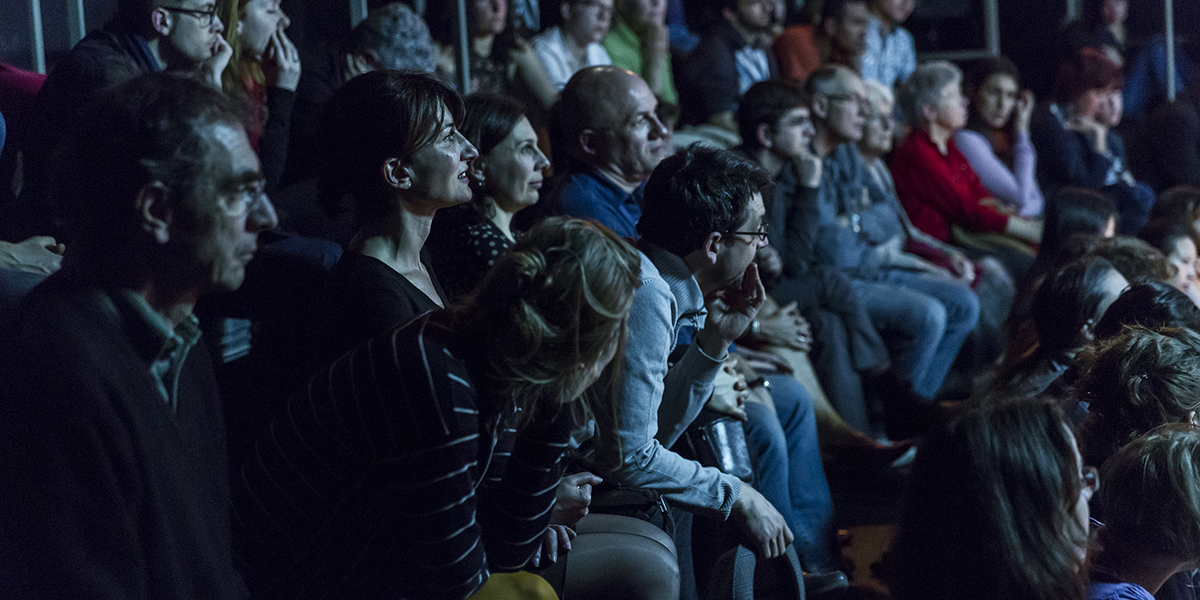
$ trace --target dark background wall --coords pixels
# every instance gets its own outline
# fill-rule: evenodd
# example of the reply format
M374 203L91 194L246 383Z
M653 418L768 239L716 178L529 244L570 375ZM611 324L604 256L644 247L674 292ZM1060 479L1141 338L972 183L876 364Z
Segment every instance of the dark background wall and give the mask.
M1066 15L1067 0L999 0L1001 50L1022 68L1024 84L1043 95L1049 88L1053 73L1058 30ZM918 0L916 12L906 25L914 35L919 53L985 48L983 0ZM287 33L301 49L311 49L321 42L338 40L350 27L349 4L344 0L283 0L283 6L295 23ZM0 61L32 70L35 65L31 40L29 0L0 0ZM70 47L65 0L41 0L42 19L48 68ZM1129 28L1131 37L1142 38L1163 32L1163 0L1132 0L1130 4ZM1200 0L1176 0L1176 31L1185 39L1196 39L1200 30ZM114 13L117 0L84 0L87 30L101 27ZM368 0L372 7L386 0ZM427 0L433 2L449 2L453 0Z

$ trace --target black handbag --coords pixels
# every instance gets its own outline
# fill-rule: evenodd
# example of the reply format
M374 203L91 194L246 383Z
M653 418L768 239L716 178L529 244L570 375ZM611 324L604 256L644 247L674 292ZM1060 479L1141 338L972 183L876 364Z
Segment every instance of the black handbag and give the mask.
M747 483L751 483L754 475L753 467L749 453L742 422L729 416L704 409L683 434L682 441L690 457L706 467L714 467Z

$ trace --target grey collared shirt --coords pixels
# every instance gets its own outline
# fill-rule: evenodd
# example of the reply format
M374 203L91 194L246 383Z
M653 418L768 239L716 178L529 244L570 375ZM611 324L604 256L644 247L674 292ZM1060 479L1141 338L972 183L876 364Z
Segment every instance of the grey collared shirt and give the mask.
M128 289L109 290L109 298L123 330L136 351L147 363L149 372L164 401L173 412L177 410L179 377L188 354L201 336L197 317L190 315L174 328L167 319L155 311L139 293Z

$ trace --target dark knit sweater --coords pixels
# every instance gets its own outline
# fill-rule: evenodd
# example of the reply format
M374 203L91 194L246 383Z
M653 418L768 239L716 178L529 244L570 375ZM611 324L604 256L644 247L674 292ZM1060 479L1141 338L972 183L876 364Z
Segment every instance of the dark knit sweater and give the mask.
M174 411L150 372L154 342L145 325L118 307L110 293L72 279L65 269L30 293L0 338L0 594L5 598L178 599L224 599L244 597L244 589L233 567L228 517L229 499L222 419L209 359L201 342L192 347L181 367Z

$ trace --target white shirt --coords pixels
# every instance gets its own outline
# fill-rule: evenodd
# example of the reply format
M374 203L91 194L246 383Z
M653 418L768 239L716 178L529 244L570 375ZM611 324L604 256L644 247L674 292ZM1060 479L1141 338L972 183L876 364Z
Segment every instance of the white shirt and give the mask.
M534 49L556 87L561 91L569 79L578 71L586 67L611 64L611 60L605 48L597 43L589 43L586 50L586 60L585 64L580 64L566 46L561 29L556 26L547 29L532 38Z

